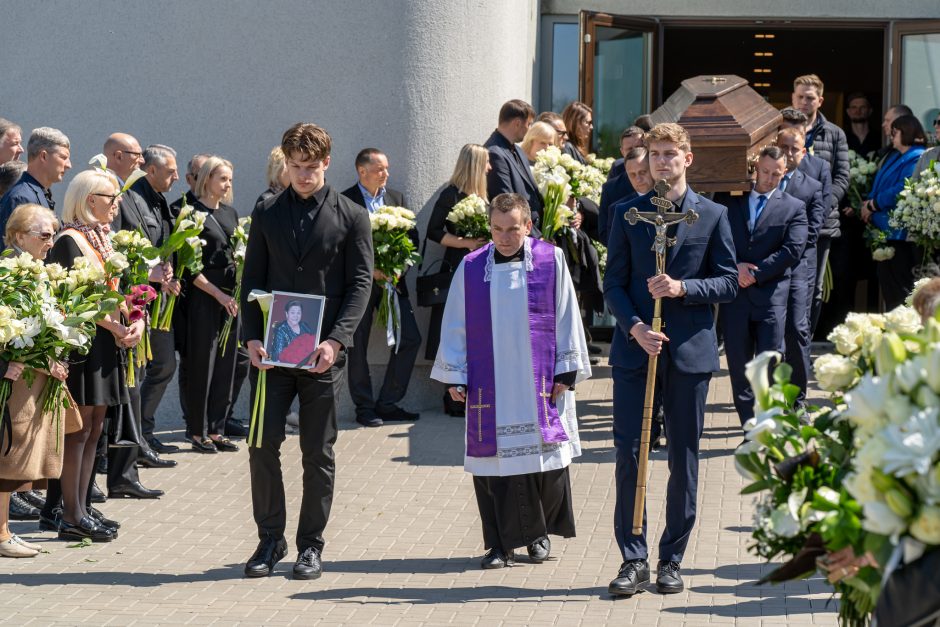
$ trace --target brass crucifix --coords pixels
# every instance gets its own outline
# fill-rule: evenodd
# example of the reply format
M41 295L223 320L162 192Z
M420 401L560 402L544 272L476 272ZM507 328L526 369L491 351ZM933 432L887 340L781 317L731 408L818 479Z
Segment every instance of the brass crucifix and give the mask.
M666 180L659 180L654 187L656 195L649 200L657 207L657 212L640 212L634 206L623 216L632 227L640 221L653 225L655 232L652 249L655 255L656 275L664 274L668 248L676 244L676 238L668 236L667 230L672 225L684 221L691 226L698 218L698 214L691 208L683 214L669 212L676 206L665 197L671 188ZM658 355L649 355L638 463L638 472L635 496L632 534L641 535L648 477L648 458ZM662 327L661 312L661 299L655 298L653 316L651 327L654 332L660 332Z
M491 408L492 404L484 404L482 397L483 389L478 387L478 400L476 405L470 404L467 409L477 411L478 429L478 441L482 443L482 408Z

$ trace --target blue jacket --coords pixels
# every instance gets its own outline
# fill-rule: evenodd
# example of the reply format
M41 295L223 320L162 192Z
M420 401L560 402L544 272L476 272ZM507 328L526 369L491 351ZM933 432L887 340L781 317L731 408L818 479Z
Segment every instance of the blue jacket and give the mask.
M905 180L913 175L918 160L925 150L925 146L913 146L903 154L895 151L886 159L877 172L868 198L873 200L878 211L872 215L871 220L872 224L881 230L887 232L888 240L905 240L907 235L906 229L890 229L888 222L890 213L896 206L898 196L903 189Z
M671 340L663 345L678 370L688 373L704 373L718 371L719 363L712 305L733 300L737 292L737 274L734 247L726 208L700 196L689 188L680 211L686 212L690 207L698 213L698 220L690 226L684 222L669 228L676 244L668 249L665 271L672 279L686 280L687 295L683 298L663 299L662 306L663 331ZM629 333L636 322L651 323L654 305L646 281L656 273L655 256L652 249L655 228L645 223L629 224L624 216L632 205L644 212L656 211L648 194L617 205L608 243L608 259L604 282L605 301L617 320L609 360L612 366L633 369L646 368L648 356Z
M828 162L816 156L806 153L797 169L822 184L823 201L828 209L822 226L819 232L819 237L838 237L840 233L840 221L838 207L834 205L831 170Z
M487 175L487 192L490 200L500 193L515 193L520 194L528 200L533 216L534 225L538 228L543 206L543 201L528 163L528 158L520 147L508 141L499 131L495 129L484 145L488 150L491 170ZM518 156L518 160L512 155L513 150Z
M22 204L38 204L46 208L50 208L44 189L40 183L25 170L20 178L0 199L0 251L7 247L3 242L6 224L14 210Z
M623 199L635 196L635 191L628 177L624 175L609 179L602 186L598 217L598 233L601 243L606 245L613 216L612 207Z
M824 200L822 184L798 169L793 172L784 192L804 203L808 224L808 234L803 256L810 254L815 255L815 248L819 233L827 216L828 210Z
M739 288L734 302L722 306L722 310L745 308L761 310L786 309L790 284L791 268L799 261L807 241L808 222L804 202L776 189L770 196L755 225L753 232L748 231L749 209L749 194L734 197L722 195L721 200L727 203L728 216L738 263L751 263L758 267L752 272L757 283L746 288Z

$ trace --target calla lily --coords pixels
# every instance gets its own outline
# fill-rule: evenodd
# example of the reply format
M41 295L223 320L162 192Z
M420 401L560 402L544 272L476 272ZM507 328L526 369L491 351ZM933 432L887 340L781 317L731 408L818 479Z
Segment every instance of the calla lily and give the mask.
M103 154L99 153L90 159L88 163L90 165L96 166L103 170L107 170L107 157Z
M274 295L255 289L250 292L247 298L248 302L257 302L263 313L266 315L270 310L274 300Z
M770 392L769 369L771 363L776 363L780 361L782 357L781 353L774 351L764 351L746 364L745 373L748 380L754 393L755 401L758 407L762 409L767 409L770 404Z
M875 352L875 368L877 373L883 376L893 371L898 364L903 363L907 356L907 352L903 342L898 335L892 332L887 332L882 335L881 340Z
M146 175L144 171L139 169L135 169L128 177L120 191L120 195L126 193L135 182Z

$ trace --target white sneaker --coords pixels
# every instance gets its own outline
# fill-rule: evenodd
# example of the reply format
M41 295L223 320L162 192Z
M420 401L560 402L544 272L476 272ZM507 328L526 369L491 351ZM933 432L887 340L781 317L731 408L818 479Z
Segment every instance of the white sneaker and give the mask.
M42 552L42 547L36 544L28 542L20 537L18 535L14 534L11 539L16 543L26 547L37 552Z
M3 542L0 542L0 556L15 558L20 558L33 557L38 554L38 552L14 541L15 539L11 538Z

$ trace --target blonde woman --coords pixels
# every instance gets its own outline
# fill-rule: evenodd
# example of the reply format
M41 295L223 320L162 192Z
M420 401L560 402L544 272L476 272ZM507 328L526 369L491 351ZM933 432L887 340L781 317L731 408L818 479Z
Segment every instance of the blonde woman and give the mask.
M268 187L256 200L257 204L270 197L278 194L289 186L289 180L287 172L286 162L284 154L280 146L277 146L270 151L267 167L266 176Z
M43 413L39 398L50 375L62 381L66 380L68 369L65 363L53 362L49 372L36 372L33 384L29 387L21 376L25 365L16 362L8 363L0 360L0 376L14 382L5 411L12 427L11 439L0 442L4 454L0 456L0 557L32 557L39 553L40 547L25 541L10 532L8 525L11 494L16 491L29 490L34 483L58 478L62 469L64 432L77 430L81 424L76 410L70 408L65 415L66 428L58 431L51 417ZM25 253L37 260L44 260L52 245L60 223L51 210L36 204L25 204L16 208L7 222L4 241L9 245L8 253L19 255ZM9 444L10 450L4 451Z
M48 519L61 493L63 507L59 528L59 539L76 540L88 538L95 542L110 542L117 534L117 524L100 516L96 517L87 500L93 478L97 443L101 434L107 409L129 402L122 363L123 350L137 345L145 329L144 321L126 322L126 309L112 313L97 324L97 331L87 356L75 356L70 367L67 385L81 415L82 429L65 436L63 468L60 482L51 482L43 515ZM49 260L69 269L80 256L101 269L113 253L109 238L110 225L118 210L119 185L115 175L109 171L95 169L81 172L72 180L66 192L62 217L63 227L49 255Z
M551 146L555 145L557 134L554 128L546 122L535 122L530 127L522 141L521 146L529 161L530 165L534 164L537 153Z
M233 165L219 156L210 156L202 165L197 176L194 192L197 198L194 209L208 214L201 237L206 242L203 248L203 271L194 278L187 278L187 319L185 344L180 357L186 361L187 387L183 401L186 407L187 435L195 452L216 453L220 451L237 451L238 447L225 435L225 419L230 406L235 372L238 323L233 324L233 333L229 340L229 348L223 356L219 352L219 336L227 318L238 314L238 305L232 295L235 287L235 265L231 241L239 217L231 204L233 197Z

